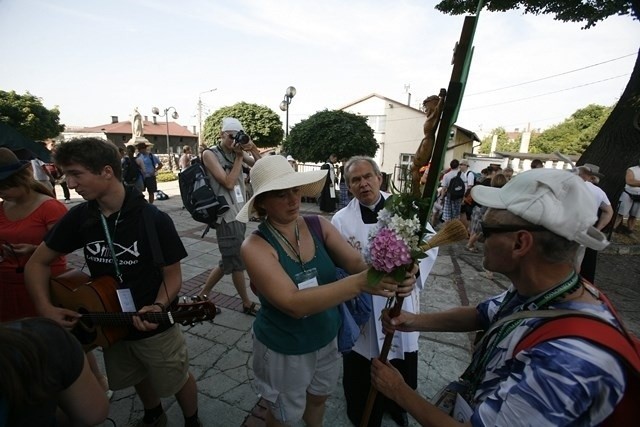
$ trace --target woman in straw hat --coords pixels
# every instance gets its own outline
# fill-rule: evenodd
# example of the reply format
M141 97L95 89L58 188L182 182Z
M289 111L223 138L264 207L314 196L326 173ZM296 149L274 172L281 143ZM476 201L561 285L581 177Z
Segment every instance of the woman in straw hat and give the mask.
M0 221L0 322L38 315L24 285L24 266L31 255L42 241L45 234L67 211L64 205L53 197L53 192L35 179L29 161L20 161L9 148L1 147L0 152ZM59 257L51 264L52 274L59 274L66 270L66 261L64 257Z
M340 354L337 349L336 338L341 322L337 306L364 291L384 296L409 295L416 280L412 277L399 284L387 277L377 285L367 285L367 265L358 251L349 245L329 221L319 216L301 217L299 211L302 196L315 196L323 187L326 177L326 170L295 173L284 156L269 156L257 161L251 171L254 194L235 218L246 223L250 217L257 216L263 220L258 229L243 242L241 254L252 282L256 289L262 304L253 326L254 338L254 363L255 384L259 392L268 402L267 426L296 425L302 421L311 426L321 426L327 397L338 380ZM336 267L341 267L353 275L336 281Z

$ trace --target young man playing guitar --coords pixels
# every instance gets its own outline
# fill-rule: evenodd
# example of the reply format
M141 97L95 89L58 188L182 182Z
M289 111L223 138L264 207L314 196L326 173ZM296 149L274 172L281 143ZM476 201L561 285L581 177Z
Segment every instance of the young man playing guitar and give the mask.
M102 276L109 276L117 280L117 299L122 312L136 312L141 316L133 316L127 337L104 350L105 364L111 387L116 391L133 385L144 406L145 414L139 426L164 426L168 422L159 398L175 395L185 417L185 426L199 426L196 381L188 369L188 355L185 340L178 326L160 325L145 319L144 313L164 312L176 300L182 284L180 260L187 255L170 216L147 204L141 192L132 187L125 187L121 181L121 164L117 148L112 143L93 138L82 138L63 143L56 152L56 164L66 173L68 186L88 201L75 206L58 222L35 252L26 267L25 281L39 314L57 321L64 327L71 328L82 322L80 313L53 305L50 296L50 262L58 256L82 248L91 276L96 279ZM164 267L160 267L154 262L148 229L157 230L156 234L164 261ZM153 217L152 229L145 223L146 217ZM144 210L150 210L152 215L145 215Z

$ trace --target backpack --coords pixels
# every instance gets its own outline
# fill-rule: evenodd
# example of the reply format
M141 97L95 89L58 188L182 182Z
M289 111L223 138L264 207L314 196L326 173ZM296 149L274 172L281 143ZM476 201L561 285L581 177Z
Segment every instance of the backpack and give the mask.
M223 214L230 208L223 196L217 196L210 184L210 178L200 158L193 161L191 165L178 174L178 178L180 193L183 203L184 208L189 212L194 220L211 226L215 224L219 215Z
M461 177L462 171L459 171L457 175L452 178L451 179L448 186L447 193L450 199L451 200L455 200L462 199L465 194L465 183Z
M46 174L47 173L55 180L62 178L62 173L60 169L53 163L43 163L42 167Z
M627 370L627 385L622 399L615 408L613 413L603 422L602 426L620 426L629 425L630 420L640 418L640 409L637 403L637 398L640 393L640 340L625 329L610 301L604 294L591 285L588 285L590 289L594 290L598 297L609 309L613 313L622 328L622 332L597 316L577 311L572 315L567 315L568 310L550 310L548 320L535 328L516 345L513 355L548 340L565 337L574 337L587 340L600 346L620 358Z
M123 165L122 178L125 184L134 185L141 174L139 166L135 160L130 157L126 157L124 160Z

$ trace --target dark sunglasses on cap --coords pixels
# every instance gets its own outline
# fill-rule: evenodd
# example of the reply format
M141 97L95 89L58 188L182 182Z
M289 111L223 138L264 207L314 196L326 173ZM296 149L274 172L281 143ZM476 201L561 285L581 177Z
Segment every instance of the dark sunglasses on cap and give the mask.
M512 224L497 224L491 225L481 221L480 224L483 236L485 239L494 234L522 231L529 231L533 232L538 231L547 231L547 229L539 225L531 225L531 226Z

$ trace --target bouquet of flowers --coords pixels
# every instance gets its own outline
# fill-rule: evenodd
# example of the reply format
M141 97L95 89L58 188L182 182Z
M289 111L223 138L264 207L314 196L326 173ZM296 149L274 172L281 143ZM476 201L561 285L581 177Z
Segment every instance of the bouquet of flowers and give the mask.
M368 245L365 251L365 258L372 267L368 271L368 284L377 284L385 274L389 274L397 281L403 280L407 271L411 269L414 263L427 256L421 244L426 232L426 226L419 221L418 212L428 208L428 199L418 198L409 193L396 193L389 197L385 202L384 208L378 213L378 223L370 233Z

